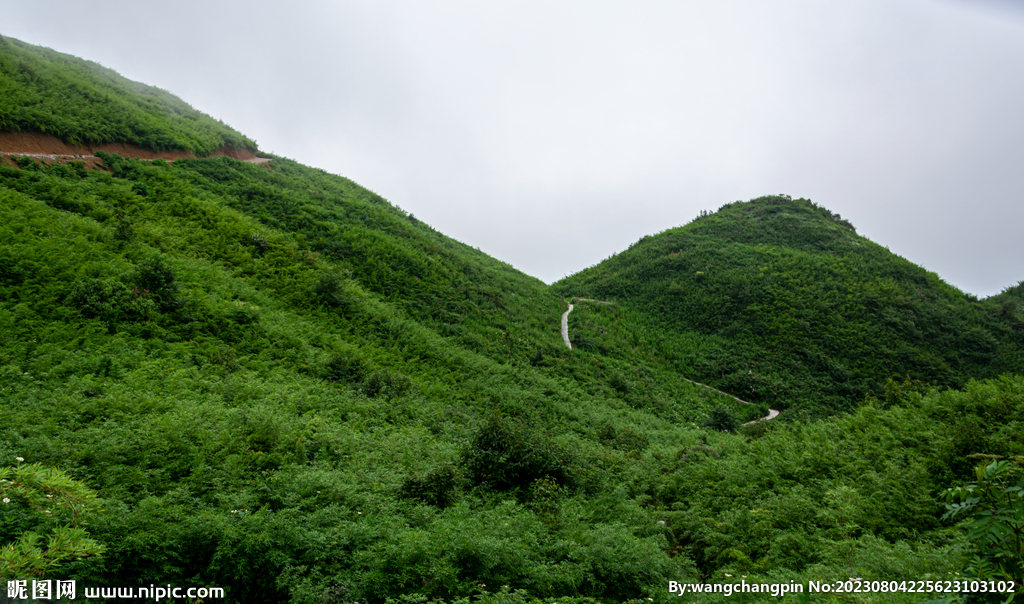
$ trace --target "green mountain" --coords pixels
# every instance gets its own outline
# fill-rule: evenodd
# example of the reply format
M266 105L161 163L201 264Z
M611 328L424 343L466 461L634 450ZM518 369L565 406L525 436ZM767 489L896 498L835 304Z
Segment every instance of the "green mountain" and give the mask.
M771 196L724 205L717 213L702 215L687 225L644 238L625 251L557 283L557 289L567 295L614 301L635 311L630 320L661 333L660 356L673 359L679 372L755 401L783 408L802 406L830 412L849 409L867 396L880 394L887 379L907 377L943 387L961 388L970 378L992 377L1024 367L1024 321L1013 299L1020 298L1019 286L991 300L978 300L944 283L940 278L858 235L849 222L806 199Z
M599 289L615 275L589 271L551 287L442 234L352 181L275 156L264 166L224 157L149 161L100 152L95 170L79 159L17 156L0 162L0 570L3 579L75 579L81 596L87 586L205 586L226 588L226 602L469 602L675 601L668 582L717 582L951 577L960 572L1017 575L1000 542L973 541L942 512L941 491L974 478L972 454L1024 456L1024 378L971 379L1022 368L1015 359L1018 287L990 301L950 303L968 329L987 330L997 346L952 374L872 365L845 383L806 366L782 366L795 378L819 381L785 386L810 398L792 401L791 419L737 427L765 410L687 381L694 378L727 390L733 384L695 362L703 357L769 365L794 359L786 332L778 331L776 356L754 356L752 336L682 323L683 315L657 313L658 288ZM128 81L90 63L9 39L0 40L0 88L3 131L60 135L64 142L88 146L110 141L204 155L225 145L256 149L248 140L170 96ZM643 242L613 260L623 275L643 269ZM565 347L558 330L565 295L575 296L570 321L575 350ZM819 421L795 412L808 404L849 411ZM836 403L821 394L830 381L859 387ZM1000 466L982 487L995 492L1016 475ZM819 258L814 249L779 242L773 250ZM682 230L731 221L726 210ZM880 601L919 601L914 593L880 593ZM733 271L745 271L747 248L737 248ZM954 301L959 294L934 279L934 290ZM793 270L815 288L812 272ZM721 602L720 592L695 599ZM747 395L754 402L790 403ZM67 100L37 112L32 106Z

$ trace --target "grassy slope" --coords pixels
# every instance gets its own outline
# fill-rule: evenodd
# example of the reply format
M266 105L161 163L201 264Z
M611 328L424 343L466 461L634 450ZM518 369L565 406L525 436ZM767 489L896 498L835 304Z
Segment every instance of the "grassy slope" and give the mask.
M645 596L662 601L667 579L720 579L740 571L763 577L835 577L853 566L866 577L953 571L962 560L941 550L959 539L938 521L937 491L967 469L966 453L1020 454L1021 383L1015 379L971 386L967 393L921 394L892 386L889 397L841 420L789 426L754 426L743 435L708 432L697 425L712 407L730 402L679 380L671 346L679 344L634 308L582 302L572 316L579 351L566 351L557 333L560 297L536 280L436 232L352 182L278 158L270 171L224 158L153 163L106 158L107 171L86 172L75 166L0 168L0 455L63 468L98 491L105 509L83 525L110 550L101 558L65 564L51 575L97 585L169 584L229 586L231 601L377 601L400 594L456 595L507 584L539 596L587 594L614 601ZM44 532L55 523L18 499L0 520L0 543L30 528ZM686 350L726 348L731 340L696 333Z
M642 239L626 251L556 284L563 294L617 301L632 323L660 333L659 354L674 361L682 373L759 402L782 406L811 405L827 410L846 409L869 394L878 394L887 378L905 376L948 387L961 387L969 378L992 376L1024 368L1024 320L1012 303L976 300L942 282L937 276L898 257L856 233L848 223L806 200L769 196L749 202L730 204L685 226Z
M128 80L109 69L82 59L0 36L0 131L41 132L57 136L72 144L128 143L154 150L177 150L190 151L200 156L209 154L227 145L256 151L256 144L229 127L195 110L180 99L163 90Z
M663 404L658 413L633 408L609 384L599 360L558 347L558 300L528 277L427 229L368 192L340 178L315 173L283 161L280 173L223 158L154 164L108 157L110 172L83 172L72 166L0 168L3 219L2 288L3 455L62 467L98 490L109 511L92 531L112 548L104 560L79 572L117 582L142 577L184 581L194 575L234 587L243 601L265 592L271 598L334 582L370 596L425 588L436 594L464 592L479 581L510 581L541 594L577 593L624 597L686 568L684 558L673 560L640 494L618 493L616 476L634 466L649 442L673 447L686 434L673 425L712 404L687 384L651 385L646 391ZM324 240L280 231L235 209L245 197L222 192L209 176L274 197L308 201L323 193L321 205L293 207L291 213L335 212ZM474 444L496 409L518 418L503 441L518 447L502 485L489 489L490 462L473 461ZM449 486L456 504L446 511L400 496L448 465L457 468ZM174 271L177 290L143 292L155 256ZM409 273L429 262L446 278L431 289L414 287L437 276ZM545 498L568 506L555 522L537 510ZM454 529L474 535L458 548L438 555ZM483 531L479 523L526 523L514 533ZM546 496L530 486L543 475L557 475ZM364 515L371 524L338 527L339 518ZM424 539L422 555L408 552L416 539ZM247 510L243 536L236 510ZM458 324L443 314L462 310ZM308 571L281 574L298 564ZM352 531L370 531L354 543ZM516 465L523 456L541 461ZM322 553L309 539L324 540ZM459 290L456 302L442 297Z

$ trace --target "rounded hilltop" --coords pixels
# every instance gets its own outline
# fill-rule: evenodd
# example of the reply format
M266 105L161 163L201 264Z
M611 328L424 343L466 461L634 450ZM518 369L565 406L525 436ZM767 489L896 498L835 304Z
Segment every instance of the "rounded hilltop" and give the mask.
M888 378L905 376L948 387L961 387L971 377L992 377L1018 366L1022 346L1012 314L1001 311L995 300L979 300L947 284L938 276L858 234L848 220L808 200L776 195L723 205L717 212L701 214L690 223L642 238L620 254L554 284L559 293L619 302L639 314L637 321L655 327L688 376L769 406L807 405L831 412L848 408L882 389ZM681 343L695 338L702 342L699 353Z

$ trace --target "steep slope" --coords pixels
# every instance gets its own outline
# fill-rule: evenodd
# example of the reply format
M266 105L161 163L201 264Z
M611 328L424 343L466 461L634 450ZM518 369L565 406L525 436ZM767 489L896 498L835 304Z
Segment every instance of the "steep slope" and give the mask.
M660 349L684 374L757 401L785 406L810 404L828 409L846 409L869 394L878 394L887 378L905 376L942 386L959 387L970 377L986 377L1024 369L1024 328L1012 302L979 301L947 285L938 277L858 235L849 223L806 200L777 196L729 204L682 227L641 239L626 251L555 284L564 294L609 300L639 314L630 320L659 332Z
M342 587L361 601L423 589L434 595L467 594L479 583L513 583L541 596L586 593L620 600L685 572L685 559L673 560L639 494L615 496L615 477L638 462L631 457L649 442L681 438L671 422L587 391L588 381L519 361L507 338L479 332L443 337L407 310L418 298L393 304L349 275L360 273L313 251L300 235L281 233L229 207L237 201L205 189L196 165L248 171L255 181L266 169L224 158L153 164L108 157L111 172L63 166L0 167L0 261L0 458L61 468L98 491L106 510L84 525L108 550L103 557L64 564L62 574L95 584L135 584L141 580L230 586L232 602L278 601ZM385 227L371 241L389 272L363 276L383 289L405 287L402 257L410 248L389 244ZM0 542L11 543L25 530L45 531L49 521L36 519L27 500L23 511L0 521ZM518 278L511 270L463 251L454 263L480 270L483 283ZM381 219L399 212L382 202L350 201L346 205ZM559 346L556 303L549 306L549 341ZM493 302L479 312L504 317L504 309ZM480 352L459 345L468 336ZM526 285L512 292L527 297L531 280ZM685 397L670 413L687 410Z
M107 552L38 572L100 585L133 585L141 581L228 586L231 601L317 601L328 592L371 601L416 590L439 596L471 593L476 585L510 583L539 595L591 594L621 601L689 571L686 557L673 557L643 494L617 491L651 443L681 442L677 423L700 418L719 402L682 381L667 379L624 394L609 384L609 368L585 354L573 356L561 343L556 323L562 302L545 284L442 235L353 182L276 157L270 168L219 158L145 162L100 152L101 165L20 158L0 171L0 458L64 470L96 491L103 505L88 516L46 515L20 483L1 483L14 511L0 518L0 543L57 530L57 520L78 522ZM70 74L99 87L110 74L78 71L73 61L54 64L52 77L30 82L42 98L57 94ZM18 124L37 133L49 127L48 117ZM171 124L175 103L150 106Z
M130 81L98 64L6 37L0 36L0 131L35 132L53 135L73 145L96 145L106 143L125 143L156 151L178 150L205 156L227 147L256 151L256 144L229 127L197 111L178 98L158 88Z

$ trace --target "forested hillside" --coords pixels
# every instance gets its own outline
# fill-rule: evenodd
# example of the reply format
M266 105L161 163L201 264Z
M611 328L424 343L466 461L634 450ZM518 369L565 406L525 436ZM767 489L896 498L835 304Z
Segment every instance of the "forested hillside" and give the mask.
M180 99L163 90L128 80L111 70L94 63L48 49L31 46L14 39L0 36L0 131L38 132L55 135L72 144L127 143L154 150L179 150L208 155L226 146L256 150L256 144L227 126L195 110Z
M936 579L963 576L1021 579L1010 531L993 540L970 537L962 525L986 510L984 501L946 517L945 489L959 485L999 495L1021 479L1013 465L993 466L991 457L1024 456L1024 380L1021 374L1019 286L987 301L972 301L915 266L899 262L806 202L740 203L683 229L679 240L659 235L594 268L551 287L435 230L351 180L280 158L259 166L226 157L146 161L101 152L96 170L79 161L15 157L0 168L0 578L77 580L80 586L218 586L227 589L227 602L493 602L676 601L668 582ZM30 111L65 90L102 90L122 108L146 88L80 60L5 38L0 46L2 117L0 129L56 133L72 144L110 141L204 152L248 141L172 97L108 117L91 92L68 104ZM731 211L754 215L762 209L779 220L806 220L809 233L836 224L836 242L803 235L742 234L731 226ZM863 338L847 350L785 326L804 319L835 339L861 328L891 335L893 354L866 351ZM684 380L693 378L786 409L790 419L739 426L765 412ZM815 279L823 265L862 276L828 301L832 315L813 315L838 279ZM753 265L788 274L748 285L744 305L732 302L733 286ZM866 282L876 303L915 324L892 326L861 310ZM744 370L776 380L771 397L736 381ZM562 343L558 320L572 295L571 350ZM872 601L917 602L919 595L886 592ZM749 328L769 316L750 304L775 308L781 323ZM933 342L938 333L957 346L979 340L976 348L950 350ZM870 264L855 258L859 249L875 250ZM795 362L806 348L820 364ZM995 468L978 478L976 464Z
M990 377L1024 368L1024 314L1017 305L1019 285L990 300L979 300L948 285L938 277L858 235L849 222L807 200L773 196L724 205L718 212L702 215L688 225L642 239L622 253L556 284L563 294L613 301L636 312L629 320L663 334L659 354L672 358L681 372L756 401L785 408L802 407L801 412L826 413L849 409L866 396L879 394L887 378L904 376L945 387L962 387L969 378Z

